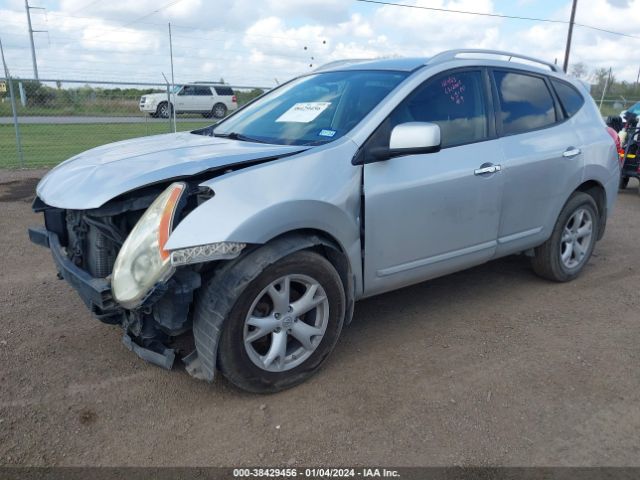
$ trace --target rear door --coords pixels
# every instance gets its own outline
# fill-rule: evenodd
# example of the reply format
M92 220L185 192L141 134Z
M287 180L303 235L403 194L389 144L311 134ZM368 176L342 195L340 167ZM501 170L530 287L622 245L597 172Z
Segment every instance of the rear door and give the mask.
M500 142L505 158L502 171L504 178L504 192L502 202L497 254L504 255L534 246L544 241L552 229L559 211L566 200L572 185L579 185L584 161L580 146L580 139L574 128L566 119L547 76L517 70L494 69L492 73L494 84L494 95L497 99L496 106L497 129L501 137Z
M365 144L364 151L388 144L391 129L398 124L409 122L432 122L441 126L442 148L438 153L408 155L364 165L365 294L370 295L455 271L490 259L495 252L503 184L501 171L502 151L494 130L493 113L487 98L489 86L488 74L482 69L450 71L437 75L420 86L401 103Z

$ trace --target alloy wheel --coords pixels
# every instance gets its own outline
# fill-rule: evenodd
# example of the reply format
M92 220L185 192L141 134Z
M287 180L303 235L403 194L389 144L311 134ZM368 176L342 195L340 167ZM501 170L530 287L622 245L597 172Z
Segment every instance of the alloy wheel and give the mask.
M292 274L277 279L264 288L253 301L245 320L243 341L245 349L252 362L261 369L272 372L282 372L292 369L306 361L313 353L321 342L329 321L329 303L326 293L318 281L306 275Z
M581 265L584 261L591 246L593 239L593 220L591 212L584 208L579 208L570 216L564 227L561 239L561 243L560 254L562 263L566 268L573 269Z

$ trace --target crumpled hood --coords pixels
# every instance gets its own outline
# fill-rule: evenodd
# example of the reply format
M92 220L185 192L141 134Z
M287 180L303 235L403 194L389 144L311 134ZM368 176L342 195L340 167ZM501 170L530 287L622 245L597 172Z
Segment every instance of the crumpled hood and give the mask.
M265 158L291 154L305 150L310 147L263 144L240 141L183 132L182 133L151 136L117 142L92 149L75 156L55 167L37 185L37 195L47 205L67 209L88 209L97 208L119 195L146 185L177 177L193 175L208 170Z

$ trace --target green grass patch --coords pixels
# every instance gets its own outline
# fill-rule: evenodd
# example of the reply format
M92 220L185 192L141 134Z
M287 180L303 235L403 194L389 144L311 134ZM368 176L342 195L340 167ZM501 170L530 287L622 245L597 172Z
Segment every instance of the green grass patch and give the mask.
M20 129L25 167L38 167L53 166L72 156L94 147L117 141L150 135L169 133L168 123L148 122L150 123L90 124L20 124ZM0 124L0 168L15 168L20 167L16 146L15 131L12 124ZM188 122L177 122L178 131L188 131L211 124L211 120Z

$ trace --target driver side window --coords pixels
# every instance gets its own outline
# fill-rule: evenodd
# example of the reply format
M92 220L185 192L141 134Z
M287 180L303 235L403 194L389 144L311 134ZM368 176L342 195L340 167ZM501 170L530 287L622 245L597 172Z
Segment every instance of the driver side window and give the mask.
M439 125L441 130L442 148L481 141L488 138L488 122L484 92L482 71L455 71L441 74L427 81L419 87L402 102L390 116L390 128L402 123L411 122L430 122Z

